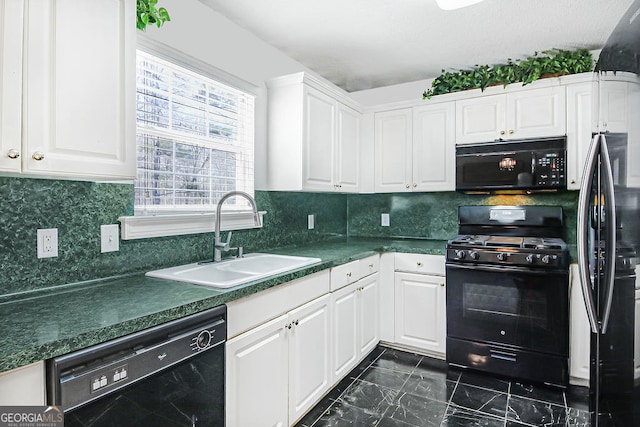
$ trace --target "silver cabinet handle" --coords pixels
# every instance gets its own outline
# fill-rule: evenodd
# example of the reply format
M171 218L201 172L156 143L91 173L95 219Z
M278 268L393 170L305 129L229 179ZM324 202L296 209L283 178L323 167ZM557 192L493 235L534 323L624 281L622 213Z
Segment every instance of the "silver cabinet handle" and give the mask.
M409 184L406 184L406 187L407 189L411 187L410 186Z
M43 160L45 157L43 153L37 151L32 154L32 158L37 161Z
M514 130L509 130L509 134L514 134Z
M611 311L615 280L616 237L616 216L613 174L611 168L609 152L605 134L601 135L601 155L604 160L601 164L604 170L605 184L604 188L605 200L605 226L606 230L605 261L605 282L607 286L604 312L602 316L602 324L601 328L602 334L606 333Z
M14 149L9 149L7 153L7 157L12 158L10 159L15 159L19 157L20 156L20 152Z
M504 135L505 133L505 132L503 129L501 132L500 130L500 135Z
M577 215L577 237L578 263L580 280L583 292L583 297L592 333L598 333L598 324L596 316L596 312L591 285L591 281L588 270L589 266L588 251L588 240L586 235L588 231L587 224L587 219L589 215L589 197L591 182L596 166L597 154L600 144L600 134L594 136L589 150L580 188Z

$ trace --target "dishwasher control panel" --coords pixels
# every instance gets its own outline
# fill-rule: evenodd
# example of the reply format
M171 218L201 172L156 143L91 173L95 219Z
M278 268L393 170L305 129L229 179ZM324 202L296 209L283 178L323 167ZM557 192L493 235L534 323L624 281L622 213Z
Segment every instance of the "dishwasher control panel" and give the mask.
M101 390L101 389L110 385L123 382L128 379L128 366L129 365L125 364L114 369L109 369L107 372L99 373L91 378L91 393Z

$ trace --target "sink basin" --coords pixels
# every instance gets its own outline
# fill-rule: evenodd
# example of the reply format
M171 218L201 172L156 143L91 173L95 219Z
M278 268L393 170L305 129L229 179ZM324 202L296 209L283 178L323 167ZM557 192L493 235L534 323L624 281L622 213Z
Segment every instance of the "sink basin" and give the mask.
M196 263L146 272L147 276L220 288L227 288L291 271L321 262L321 259L317 258L260 253L253 253L240 258L213 263L200 264Z

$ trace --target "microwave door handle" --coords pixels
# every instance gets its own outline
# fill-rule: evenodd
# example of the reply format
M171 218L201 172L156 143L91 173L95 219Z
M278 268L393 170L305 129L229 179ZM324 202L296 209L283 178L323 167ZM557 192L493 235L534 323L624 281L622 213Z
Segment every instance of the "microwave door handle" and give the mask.
M610 159L608 147L605 135L601 135L601 151L602 164L601 171L603 172L605 185L603 189L604 193L605 239L605 264L604 281L606 288L606 296L601 328L602 334L606 333L611 311L615 281L616 238L616 221L614 185Z
M582 288L584 301L591 330L593 333L597 333L599 328L592 288L591 278L589 274L588 241L588 224L587 220L589 217L589 195L592 181L597 165L597 156L600 145L600 134L594 136L587 156L587 160L583 174L579 196L577 216L577 235L578 265L580 281Z

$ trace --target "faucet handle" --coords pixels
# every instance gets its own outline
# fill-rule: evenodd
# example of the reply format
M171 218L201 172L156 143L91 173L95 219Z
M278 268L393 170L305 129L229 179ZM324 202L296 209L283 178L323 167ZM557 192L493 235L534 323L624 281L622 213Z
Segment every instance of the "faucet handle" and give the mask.
M227 235L227 239L225 245L226 249L227 248L229 247L232 235L232 231L229 231Z

